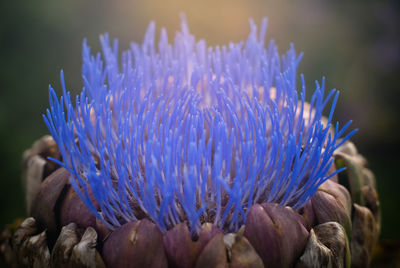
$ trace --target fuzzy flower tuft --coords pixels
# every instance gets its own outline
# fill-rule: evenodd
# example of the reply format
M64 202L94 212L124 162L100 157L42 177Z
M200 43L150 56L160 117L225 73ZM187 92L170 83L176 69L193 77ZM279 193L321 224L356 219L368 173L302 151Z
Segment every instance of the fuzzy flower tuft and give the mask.
M151 22L142 44L132 43L128 50L119 55L117 39L111 42L108 35L101 36L102 54L92 55L90 48L84 41L82 74L84 85L82 92L72 101L61 74L63 96L59 99L51 86L49 91L50 107L44 117L46 123L63 156L60 164L71 173L70 182L92 213L108 227L114 229L125 223L148 217L165 232L181 222L187 222L193 234L198 233L203 222L212 222L226 232L236 231L245 223L247 214L253 204L266 202L277 203L298 209L305 205L323 182L342 170L329 171L333 163L332 153L354 134L355 130L344 135L351 122L340 129L338 123L331 125L334 108L338 98L338 91L332 90L325 95L323 78L317 85L308 105L305 101L305 82L301 76L301 90L297 90L297 68L302 55L297 55L293 46L282 56L274 43L264 44L267 22L264 18L260 29L250 20L250 33L246 41L208 48L204 40L196 41L183 18L180 32L176 34L173 43L169 42L166 31L162 29L159 43L155 44L155 24ZM329 111L327 118L321 117L324 109Z

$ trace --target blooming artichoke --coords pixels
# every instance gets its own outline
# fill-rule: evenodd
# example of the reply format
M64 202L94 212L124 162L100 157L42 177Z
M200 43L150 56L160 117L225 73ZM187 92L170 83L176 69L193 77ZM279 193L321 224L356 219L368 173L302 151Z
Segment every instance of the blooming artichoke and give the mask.
M332 119L339 92L334 89L325 94L324 81L316 82L310 101L306 103L306 88L303 76L298 83L297 68L302 57L296 53L293 46L281 56L274 42L264 43L267 23L264 19L260 29L250 20L251 31L246 41L208 48L204 40L195 41L183 17L181 30L171 44L163 28L158 46L155 42L155 24L151 22L142 45L134 43L119 57L117 39L111 42L108 35L101 36L102 54L92 55L90 48L84 40L82 74L84 85L82 92L72 101L61 71L62 95L60 99L51 87L49 91L50 106L43 118L51 134L39 140L24 155L24 176L28 217L16 228L6 228L1 237L1 252L7 263L24 266L89 267L319 267L364 267L369 264L380 226L380 212L373 173L365 167L367 163L349 140L356 130L349 131L350 121L341 128ZM328 110L328 117L323 116L323 110Z

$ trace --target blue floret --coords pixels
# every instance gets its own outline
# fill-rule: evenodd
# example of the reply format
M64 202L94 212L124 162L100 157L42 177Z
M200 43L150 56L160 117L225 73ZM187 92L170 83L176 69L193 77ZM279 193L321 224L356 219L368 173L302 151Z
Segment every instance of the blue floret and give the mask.
M333 90L324 95L324 80L317 82L309 103L305 102L305 82L302 76L297 90L297 68L302 57L296 53L293 45L285 55L280 55L274 41L264 44L267 22L264 18L260 32L251 20L251 31L246 41L208 48L204 40L196 41L183 18L181 31L176 34L173 43L169 43L166 31L162 29L159 43L155 44L155 24L151 22L142 45L134 43L120 57L117 39L111 43L108 35L101 36L102 54L92 55L90 48L84 40L82 74L84 85L82 92L72 101L61 72L63 95L59 98L52 87L49 91L50 107L44 117L47 126L60 149L62 156L60 164L71 173L70 182L92 213L110 228L114 229L127 222L136 220L145 215L165 231L182 222L187 222L192 232L198 233L203 222L212 222L225 231L236 231L245 223L247 212L254 203L272 202L298 209L305 205L323 182L342 170L330 173L334 151L354 134L356 129L344 135L351 122L340 129L337 122L333 127L331 122L339 91ZM321 117L325 107L330 111L327 118Z

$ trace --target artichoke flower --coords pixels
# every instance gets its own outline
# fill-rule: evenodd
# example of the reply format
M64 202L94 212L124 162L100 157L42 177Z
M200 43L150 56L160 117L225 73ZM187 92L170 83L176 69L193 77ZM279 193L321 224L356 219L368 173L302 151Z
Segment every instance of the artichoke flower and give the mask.
M108 35L101 36L102 54L92 55L90 48L84 40L82 74L84 84L82 92L72 100L61 71L62 97L58 97L53 88L49 89L50 107L44 115L44 120L51 134L40 139L24 155L24 180L29 218L16 227L5 229L0 238L0 252L6 262L13 266L40 267L329 267L368 267L380 227L380 212L374 176L366 167L366 162L349 140L357 130L349 130L351 121L340 128L332 119L339 92L335 89L325 93L324 79L317 83L310 100L306 103L306 86L303 76L298 77L297 69L303 54L297 54L293 46L282 56L273 41L265 43L267 20L263 19L260 31L254 22L250 21L251 31L246 41L208 48L204 40L196 41L183 16L180 30L170 44L166 31L162 29L159 43L155 44L155 23L150 24L142 44L133 43L120 57L117 40L111 41ZM322 116L327 109L328 117Z

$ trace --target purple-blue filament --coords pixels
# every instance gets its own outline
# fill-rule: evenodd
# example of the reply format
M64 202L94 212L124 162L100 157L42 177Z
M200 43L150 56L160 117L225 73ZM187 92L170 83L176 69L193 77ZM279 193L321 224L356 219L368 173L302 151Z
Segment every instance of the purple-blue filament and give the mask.
M208 48L204 40L196 41L189 31L184 18L181 29L176 35L173 43L169 43L166 31L162 30L159 43L155 45L155 23L150 24L142 45L132 43L129 49L119 56L117 39L110 44L108 35L101 36L102 54L92 55L85 40L83 47L83 89L73 104L61 71L63 96L59 99L51 86L49 91L50 107L43 117L62 154L62 164L71 174L71 183L91 212L107 226L113 229L144 214L165 231L182 222L187 222L192 233L198 233L203 222L212 222L226 231L236 231L244 224L250 207L255 203L272 202L298 209L305 205L323 182L341 170L331 173L327 172L333 163L332 153L354 134L355 130L344 135L351 122L340 129L337 122L333 127L331 122L338 95L337 90L332 90L324 97L324 78L316 87L308 105L305 101L305 83L302 75L299 92L296 85L297 67L303 55L297 55L293 46L284 55L280 55L274 42L264 43L267 21L263 20L261 30L250 20L251 31L246 41ZM326 107L329 111L328 118L323 119L322 114Z

